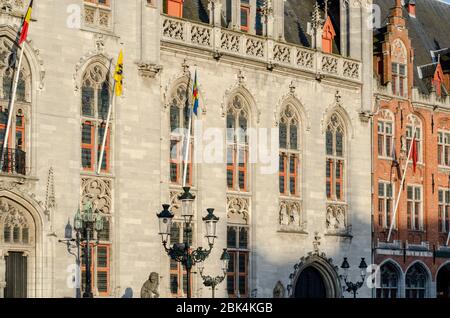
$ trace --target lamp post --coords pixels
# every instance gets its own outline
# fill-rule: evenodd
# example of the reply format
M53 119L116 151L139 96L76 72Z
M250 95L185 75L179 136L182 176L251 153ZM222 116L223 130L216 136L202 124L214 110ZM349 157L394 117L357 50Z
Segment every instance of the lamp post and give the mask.
M227 251L227 249L223 249L223 252L220 259L222 262L222 267L223 275L221 276L212 277L208 275L209 276L204 276L203 273L203 263L199 263L199 270L201 277L202 277L204 286L209 287L211 287L212 291L212 298L215 298L215 290L216 286L222 282L225 278L227 274L229 261L230 261L230 256Z
M191 268L197 263L203 262L209 255L214 244L214 240L216 237L216 225L219 219L218 217L214 215L214 209L209 208L207 216L203 217L202 219L206 226L206 237L208 241L209 248L205 250L202 246L192 250L191 244L188 239L185 240L185 243L176 243L171 247L167 247L171 233L172 219L173 221L174 214L169 211L170 205L164 203L163 209L157 216L159 220L159 226L162 243L166 251L170 258L182 264L186 268L187 286L187 298L191 298ZM184 237L189 238L191 231L192 233L191 224L194 213L193 210L193 203L195 196L190 193L190 187L183 187L184 193L178 198L181 202L181 214L184 219Z
M348 273L350 266L347 260L347 256L346 258L345 256L342 264L341 267L344 271L344 275L340 275L340 278L343 279L344 283L346 284L346 288L344 287L345 290L350 293L353 293L353 297L356 298L357 291L362 287L365 281L367 265L365 261L365 258L361 258L361 261L359 265L360 272L361 278L362 280L355 283L352 282L347 280L348 278Z
M78 210L74 218L74 222L75 238L72 238L72 228L70 224L66 225L65 234L65 239L59 241L67 243L67 247L70 254L75 255L75 254L71 252L71 248L76 247L77 249L77 267L79 278L81 271L81 263L80 250L82 245L84 249L84 253L86 269L86 279L84 292L82 296L84 298L93 298L91 282L90 249L90 245L94 238L94 232L99 232L103 230L103 225L104 221L102 215L96 210L94 210L91 202L87 202L83 207L83 211L82 213ZM79 285L77 287L77 297L79 297L81 293L81 289ZM75 246L71 244L75 242Z

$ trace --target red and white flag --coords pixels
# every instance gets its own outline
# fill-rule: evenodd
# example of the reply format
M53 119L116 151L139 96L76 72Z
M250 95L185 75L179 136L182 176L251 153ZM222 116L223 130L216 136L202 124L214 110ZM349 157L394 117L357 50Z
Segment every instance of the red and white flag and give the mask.
M418 158L418 154L416 142L415 133L412 140L412 146L411 144L412 149L411 158L412 156L413 171L415 174Z

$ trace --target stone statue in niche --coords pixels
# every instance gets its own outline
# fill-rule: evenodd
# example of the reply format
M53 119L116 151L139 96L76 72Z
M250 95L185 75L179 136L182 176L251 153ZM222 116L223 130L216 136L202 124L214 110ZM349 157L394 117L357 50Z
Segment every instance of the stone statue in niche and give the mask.
M282 285L281 281L278 281L273 291L273 298L285 298L285 290L283 284Z
M341 231L346 229L345 210L345 208L341 206L337 205L329 205L327 209L326 221L327 229L333 231Z
M290 223L289 218L287 211L287 206L284 204L282 204L280 210L279 219L280 217L280 225L288 225Z
M152 272L149 277L149 278L143 285L141 289L141 298L159 298L159 294L158 290L159 284L159 274L155 272Z

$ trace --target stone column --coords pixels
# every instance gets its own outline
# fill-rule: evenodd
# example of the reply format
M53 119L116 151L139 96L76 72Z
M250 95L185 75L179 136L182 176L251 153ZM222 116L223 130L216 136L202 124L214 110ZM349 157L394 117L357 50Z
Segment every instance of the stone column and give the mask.
M274 31L273 29L274 38L277 40L284 39L284 0L270 0L271 4L272 2L274 20L273 25Z
M221 18L222 6L222 2L219 0L209 0L208 4L208 8L210 13L211 21L210 19L210 24L216 27L221 27Z
M0 250L0 298L4 298L4 289L6 286L6 264L3 252L4 251Z

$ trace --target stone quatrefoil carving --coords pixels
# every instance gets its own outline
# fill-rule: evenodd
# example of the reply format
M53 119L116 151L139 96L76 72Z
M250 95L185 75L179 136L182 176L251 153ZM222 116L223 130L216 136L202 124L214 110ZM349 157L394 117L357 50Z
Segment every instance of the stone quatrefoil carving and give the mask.
M163 23L163 36L169 38L176 40L181 40L182 42L185 38L184 33L184 25L182 22L168 19L165 19Z
M111 202L112 204L111 189L111 181L109 180L97 178L82 178L82 200L81 202L83 206L88 202L92 203L94 207L104 214L110 214L112 209Z
M196 26L192 26L191 31L191 43L196 44L204 46L211 46L211 29L206 28L204 27Z

